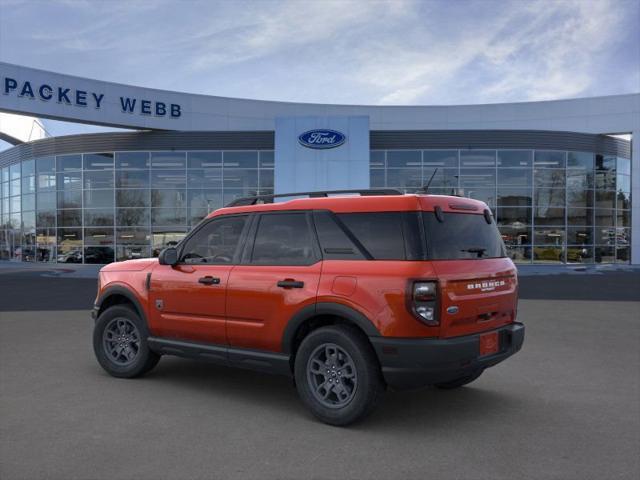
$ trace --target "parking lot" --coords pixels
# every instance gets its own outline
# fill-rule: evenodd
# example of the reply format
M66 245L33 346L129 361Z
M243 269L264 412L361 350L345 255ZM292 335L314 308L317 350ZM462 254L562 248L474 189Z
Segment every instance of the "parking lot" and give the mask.
M41 272L10 272L0 273L0 479L173 479L250 478L273 479L451 478L472 479L637 479L640 475L640 304L640 272L523 278L519 317L528 326L524 348L518 355L489 370L470 386L454 391L425 390L409 392L389 392L373 416L350 428L329 427L314 420L300 403L289 379L167 357L146 378L122 381L108 376L93 359L89 310L95 290L95 280L44 277Z

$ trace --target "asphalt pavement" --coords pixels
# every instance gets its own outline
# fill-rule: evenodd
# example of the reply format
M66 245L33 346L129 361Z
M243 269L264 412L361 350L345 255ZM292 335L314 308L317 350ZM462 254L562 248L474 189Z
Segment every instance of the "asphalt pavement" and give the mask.
M580 479L636 479L640 477L640 304L631 291L616 301L606 300L608 288L613 299L618 284L603 275L589 287L599 287L592 300L536 298L533 290L520 302L519 317L528 327L522 352L488 371L473 384L455 391L424 390L408 392L388 392L378 410L364 422L348 428L331 427L315 421L300 403L289 379L165 356L146 378L131 380L114 379L100 369L91 350L91 324L85 305L90 305L95 294L95 280L91 291L62 285L72 279L54 279L33 274L32 279L14 279L22 273L0 275L0 323L0 479L10 479L272 479ZM556 296L575 297L582 288L564 281L555 285ZM28 289L18 303L17 289ZM55 302L58 308L40 309Z

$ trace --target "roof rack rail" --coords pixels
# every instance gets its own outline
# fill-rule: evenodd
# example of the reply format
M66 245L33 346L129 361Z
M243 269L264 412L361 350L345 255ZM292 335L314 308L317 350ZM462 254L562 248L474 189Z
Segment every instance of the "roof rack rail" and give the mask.
M356 193L363 196L405 195L400 190L392 189L357 189L353 190L343 190L321 191L307 192L289 193L262 195L238 198L225 205L225 207L247 206L262 203L273 203L275 198L308 196L310 198L316 198L327 197L334 194L343 194Z

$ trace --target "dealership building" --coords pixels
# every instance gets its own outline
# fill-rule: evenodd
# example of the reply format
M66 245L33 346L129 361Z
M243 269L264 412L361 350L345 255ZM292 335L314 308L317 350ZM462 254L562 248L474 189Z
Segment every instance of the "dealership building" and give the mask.
M239 197L275 193L349 189L392 188L413 193L429 182L429 194L454 194L483 200L491 207L511 258L522 263L640 264L640 148L640 94L539 102L452 106L362 106L291 103L206 96L123 85L0 63L0 112L128 129L132 131L51 137L25 142L0 129L0 138L15 145L0 152L0 259L33 262L101 263L156 255L165 245L173 245L210 212Z

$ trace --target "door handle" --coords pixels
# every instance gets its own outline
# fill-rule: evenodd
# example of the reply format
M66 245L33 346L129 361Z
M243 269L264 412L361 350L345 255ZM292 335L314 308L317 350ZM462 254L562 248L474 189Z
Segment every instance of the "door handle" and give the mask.
M291 279L286 279L277 282L277 286L283 288L303 288L304 286L304 282Z
M206 276L198 279L198 282L202 284L209 285L215 285L220 284L220 278L210 276Z

